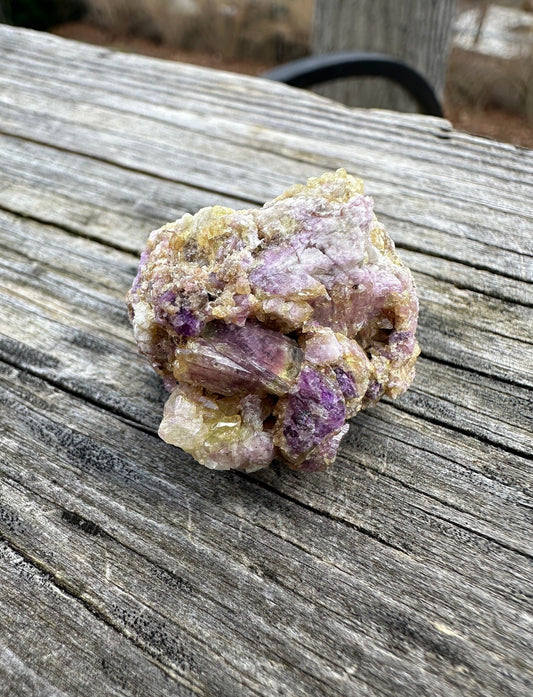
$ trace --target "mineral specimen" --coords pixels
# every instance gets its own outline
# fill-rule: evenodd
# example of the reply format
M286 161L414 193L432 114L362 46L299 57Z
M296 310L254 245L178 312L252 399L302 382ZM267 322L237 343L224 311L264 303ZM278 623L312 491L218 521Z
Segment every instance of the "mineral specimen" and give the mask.
M158 434L166 441L184 449L209 468L252 471L268 465L276 456L294 469L312 471L324 469L334 461L342 437L348 429L346 420L385 394L394 397L406 390L413 378L419 348L415 338L418 304L412 277L395 252L394 245L374 215L372 199L364 195L362 182L340 170L292 187L259 210L234 210L216 205L152 231L127 301L138 347L162 377L170 394Z

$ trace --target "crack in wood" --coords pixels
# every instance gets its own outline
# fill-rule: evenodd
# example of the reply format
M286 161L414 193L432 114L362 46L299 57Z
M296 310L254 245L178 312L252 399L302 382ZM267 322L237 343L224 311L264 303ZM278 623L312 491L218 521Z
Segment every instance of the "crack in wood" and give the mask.
M190 184L187 180L174 177L170 177L146 169L135 167L122 163L118 164L114 159L93 154L83 153L84 156L95 161L118 166L122 169L132 172L150 176L157 180L165 181L186 186ZM29 141L38 145L45 145L61 152L72 153L78 154L77 150L65 146L51 145L47 142L26 136L18 138L25 141ZM217 189L195 183L194 188L197 190L220 195L225 196L226 194L223 189ZM248 204L256 207L263 204L254 198L242 197L240 199L244 204ZM4 130L0 129L0 135L16 137L16 135Z
M60 225L55 222L51 222L43 217L38 217L33 214L24 214L14 208L10 208L4 204L0 204L0 210L8 213L18 218L38 223L45 226L59 230L71 236L78 238L80 237L99 244L104 244L99 237L85 233L79 228ZM112 242L111 240L107 240L104 246L111 248L131 256L133 261L138 262L138 255L130 249Z
M55 575L45 563L36 559L6 537L0 531L0 538L9 549L18 556L27 564L34 568L40 576L51 584L60 592L75 602L83 606L91 615L141 650L145 656L174 681L196 692L196 689L173 670L157 659L147 646L136 640L134 635L123 630L119 624L115 623L96 606L78 594L73 586L63 579Z
M418 247L405 241L400 242L396 242L395 246L399 248L418 253L422 252L429 257L441 259L452 262L459 263L466 265L465 259L438 251L438 253L434 250L429 250L425 248ZM524 278L500 269L495 269L483 264L477 263L471 264L471 268L482 271L490 272L492 274L516 281L524 282ZM387 213L386 217L391 218L391 214ZM525 304L526 307L531 307L533 305ZM474 292L481 292L474 288ZM430 277L435 278L435 277L428 273Z
M439 418L425 414L424 421L435 425L440 426L475 439L484 444L500 447L508 453L528 460L533 460L533 455L508 445L504 445L489 438L480 433L458 425L451 423ZM394 406L400 411L416 417L420 417L419 412L415 409L411 408L404 403L396 403ZM391 405L390 401L385 398L384 403Z
M0 532L0 538L9 548L29 565L35 569L41 577L53 585L56 589L76 602L81 604L94 617L141 650L146 654L146 648L131 635L123 631L120 626L114 623L97 607L81 596L76 593L76 589L71 586L68 582L54 575L50 569L42 562L28 554L16 544L11 541ZM149 658L174 681L184 684L183 679L167 666L156 659L152 656ZM187 687L191 688L191 685L185 683Z

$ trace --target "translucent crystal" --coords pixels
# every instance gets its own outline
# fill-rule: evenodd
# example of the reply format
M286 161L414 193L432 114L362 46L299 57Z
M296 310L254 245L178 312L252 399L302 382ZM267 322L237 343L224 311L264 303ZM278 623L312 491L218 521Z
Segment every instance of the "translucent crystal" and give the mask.
M394 397L406 390L414 376L414 366L419 350L415 337L418 303L412 277L395 252L394 245L374 215L372 199L364 195L362 182L340 170L295 186L260 209L236 211L218 206L203 209L151 233L127 301L138 347L162 377L170 393L159 432L163 439L191 453L201 463L216 469L236 468L251 471L268 465L275 456L293 468L308 471L322 470L334 461L342 437L347 430L346 420L385 394Z

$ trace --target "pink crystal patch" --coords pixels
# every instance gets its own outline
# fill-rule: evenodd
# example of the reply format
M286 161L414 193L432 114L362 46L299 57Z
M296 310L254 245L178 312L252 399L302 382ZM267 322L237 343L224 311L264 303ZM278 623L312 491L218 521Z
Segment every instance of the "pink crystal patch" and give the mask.
M237 211L219 206L203 209L151 233L127 301L138 347L162 377L170 394L158 434L166 441L180 447L209 468L253 471L268 465L275 457L301 472L323 470L334 462L342 438L348 429L346 420L385 395L396 397L410 386L419 349L415 336L419 307L412 276L395 251L394 244L374 215L372 198L364 195L362 182L340 170L295 186L258 210Z

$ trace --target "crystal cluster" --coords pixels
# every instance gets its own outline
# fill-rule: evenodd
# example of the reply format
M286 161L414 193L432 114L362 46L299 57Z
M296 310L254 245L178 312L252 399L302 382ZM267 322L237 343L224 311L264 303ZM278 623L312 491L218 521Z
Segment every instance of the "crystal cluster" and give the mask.
M340 170L292 187L259 210L235 210L219 206L205 208L152 232L127 299L137 345L163 379L169 392L159 433L164 440L184 449L209 468L256 470L279 458L296 470L316 471L331 465L348 426L345 421L385 394L395 398L411 384L419 348L415 338L418 304L412 277L397 255L392 242L373 213L373 200L364 195L362 182Z

